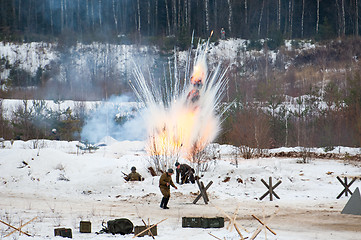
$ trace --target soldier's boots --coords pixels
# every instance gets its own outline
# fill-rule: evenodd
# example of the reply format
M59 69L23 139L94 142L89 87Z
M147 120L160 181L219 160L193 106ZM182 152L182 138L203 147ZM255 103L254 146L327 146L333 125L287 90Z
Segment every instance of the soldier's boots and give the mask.
M163 197L161 201L160 207L163 208L164 206L165 201L165 197Z
M167 207L167 205L169 201L169 197L167 198L165 198L165 203L164 201L163 209L169 209L169 207Z
M163 197L161 202L160 207L164 209L169 209L167 206L169 199L170 198L167 198Z
M163 197L161 202L160 207L164 209L169 209L169 207L167 207L168 201L169 203L169 198L167 198Z

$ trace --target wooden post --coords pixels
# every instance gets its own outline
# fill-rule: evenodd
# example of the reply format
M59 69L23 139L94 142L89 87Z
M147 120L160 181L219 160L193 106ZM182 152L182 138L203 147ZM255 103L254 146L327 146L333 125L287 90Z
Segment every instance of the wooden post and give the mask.
M205 190L204 191L205 188L203 182L201 181L200 183L203 190L204 197L206 198L205 201L206 199L206 204L208 204L209 200L208 196Z
M254 215L251 216L254 218L265 227L269 230L272 234L277 235L275 232L266 225L264 225L266 224L262 222L259 218Z
M272 181L272 177L269 177L269 189L270 197L270 201L273 201L273 194Z

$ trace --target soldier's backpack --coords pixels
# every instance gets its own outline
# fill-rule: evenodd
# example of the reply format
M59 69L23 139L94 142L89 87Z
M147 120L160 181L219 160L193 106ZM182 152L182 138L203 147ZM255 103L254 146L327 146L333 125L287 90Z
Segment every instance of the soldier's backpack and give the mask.
M107 227L106 227L103 225L104 228L98 233L112 233L113 235L116 234L123 234L121 235L129 234L133 232L133 224L130 220L125 218L123 218L119 219L111 220L107 221Z

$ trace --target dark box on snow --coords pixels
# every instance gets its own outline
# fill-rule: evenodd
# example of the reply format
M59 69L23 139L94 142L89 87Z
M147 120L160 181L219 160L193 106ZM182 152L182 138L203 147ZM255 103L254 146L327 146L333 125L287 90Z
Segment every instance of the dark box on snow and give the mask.
M57 228L55 229L54 230L54 234L55 236L59 236L63 237L72 238L72 230L69 228Z
M134 229L134 235L136 235L148 228L145 226L135 226ZM153 236L157 236L157 226L155 226L150 229L150 230L153 235ZM139 237L143 237L147 235L152 236L149 233L149 231L147 231L143 233L138 236ZM154 225L149 225L152 226Z
M209 218L197 217L182 217L182 227L185 228L189 227L190 228L223 228L224 226L224 218L222 217Z
M91 222L89 221L80 221L80 233L91 233Z

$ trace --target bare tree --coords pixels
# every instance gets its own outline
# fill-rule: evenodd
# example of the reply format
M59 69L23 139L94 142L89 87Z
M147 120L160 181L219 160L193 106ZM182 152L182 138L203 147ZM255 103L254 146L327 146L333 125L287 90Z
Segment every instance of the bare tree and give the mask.
M341 30L342 22L341 17L339 4L339 0L335 0L337 9L337 29L338 37L342 36L341 35Z
M60 5L61 3L60 10L61 10L60 17L60 22L61 20L60 25L60 29L61 33L63 29L64 17L64 0L61 0Z
M217 1L214 1L214 11L213 9L214 17L214 28L217 29L218 21L217 22L218 14L217 15L218 10Z
M291 39L293 35L293 22L294 6L294 0L289 0L289 29L290 27L289 33Z
M187 22L188 30L190 30L191 22L190 18L191 14L191 0L187 0L187 20L188 18Z
M65 16L64 14L64 19L65 23L64 21L65 27L66 29L68 26L68 13L67 4L67 0L64 0L64 12Z
M177 32L177 11L176 4L176 0L172 0L172 8L173 24L173 34L176 34Z
M319 8L320 4L320 0L317 0L317 6L316 21L316 34L318 34L319 30L319 12L320 14Z
M150 12L151 6L150 0L148 0L147 3L147 18L148 32L148 36L149 36L151 32L150 33L151 27L151 16Z
M245 0L245 6L244 4L245 12L245 23L247 26L248 20L248 9L247 0Z
M207 156L207 152L204 147L199 141L195 141L192 146L191 150L188 154L188 158L192 163L196 165L196 176L199 176L201 172L202 172L206 171L209 167L209 161L210 159L208 155Z
M80 0L78 0L77 3L77 23L78 29L81 33L82 34L81 20L80 15Z
M229 13L228 18L228 26L230 34L231 34L232 30L232 16L233 12L232 9L232 5L231 0L228 0Z
M356 12L355 21L355 35L358 36L359 34L359 20L358 5L358 0L355 0L355 14Z
M150 154L151 164L155 169L156 173L160 173L165 171L172 166L179 160L180 156L181 144L174 144L170 142L167 141L167 138L163 139L161 144L158 139L154 135L149 138L147 146L147 149Z
M116 0L112 0L113 17L115 26L116 34L118 34L118 23L116 14L115 1Z
M277 30L280 31L281 27L280 29L281 23L281 0L278 0L277 5Z
M98 8L99 21L100 29L102 26L102 13L101 12L102 2L103 1L99 0L98 5L99 3Z
M158 0L155 0L155 34L157 34L158 28Z
M137 0L137 17L138 15L137 21L138 25L137 23L137 30L140 38L141 24L141 20L140 5L140 0Z
M165 0L166 13L167 23L168 31L168 35L172 34L171 33L170 21L169 12L168 2L169 1Z
M91 10L90 8L91 12L91 15L92 29L94 32L95 28L94 13L94 5L93 0L90 0L91 6Z
M342 0L342 7L341 5L342 11L342 36L345 36L345 31L346 25L345 21L346 23L345 18L345 11L344 0ZM321 0L317 0L319 1Z
M53 0L50 0L49 4L50 14L50 21L51 29L51 33L54 34L54 30L53 15L53 8L52 10L53 6ZM20 12L20 7L19 10Z
M302 9L301 24L301 38L305 37L304 36L304 21L305 5L305 0L302 0Z
M208 4L209 6L209 0L205 0L205 8L206 20L205 18L206 24L206 31L208 35L209 32L209 9Z
M20 28L21 20L21 0L19 0L18 9L18 25Z
M265 0L263 0L262 3L262 5L259 19L258 26L258 38L260 38L261 24L263 16L264 7L265 3Z
M180 30L181 28L181 24L182 20L180 19L182 19L181 14L182 16L182 12L181 10L183 9L181 5L181 0L178 0L178 17L177 24L178 22L177 26L177 29Z

